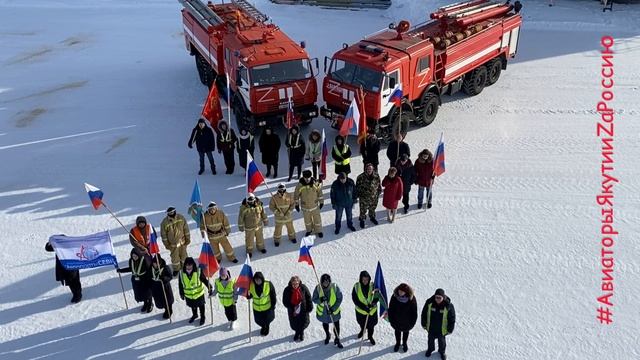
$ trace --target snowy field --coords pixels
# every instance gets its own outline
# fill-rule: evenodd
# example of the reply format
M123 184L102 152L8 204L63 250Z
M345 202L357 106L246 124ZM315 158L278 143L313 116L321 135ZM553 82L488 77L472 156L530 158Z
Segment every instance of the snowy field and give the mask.
M131 294L129 276L124 276L130 310L125 310L117 274L110 267L81 271L84 298L78 305L69 305L70 292L54 280L54 254L44 252L44 244L51 234L81 235L110 229L121 265L127 260L130 248L126 234L103 209L94 213L82 185L86 181L104 189L106 202L129 227L137 215L146 215L158 230L166 208L173 205L185 214L197 170L197 154L185 146L207 93L198 80L193 58L185 51L178 1L170 0L40 0L34 1L0 0L0 262L6 267L0 279L0 359L109 359L113 358L216 359L342 359L355 356L357 326L349 291L363 268L373 274L377 260L382 262L389 291L404 280L415 288L419 308L438 286L444 288L457 309L456 331L448 338L448 357L458 360L487 359L638 359L640 326L640 142L640 5L615 5L613 12L601 13L598 2L558 0L553 8L544 1L524 1L524 23L517 56L498 83L472 98L459 95L446 100L432 126L411 130L407 138L415 155L425 146L433 150L441 131L446 137L447 172L435 184L433 209L398 216L396 222L334 236L332 207L324 206L325 236L313 250L319 273L329 272L345 294L342 325L343 351L322 344L323 330L313 316L304 343L294 343L280 297L290 276L298 273L309 287L316 283L310 267L297 263L298 246L288 243L274 249L271 226L265 230L268 254L254 256L253 267L273 282L280 300L270 336L262 338L253 324L253 342L247 340L247 309L245 299L239 300L239 327L228 332L219 302L214 303L214 326L195 327L187 323L189 309L178 300L173 324L163 321L159 311L141 316ZM616 223L614 325L601 326L595 318L600 286L599 208L594 199L600 188L600 143L594 131L598 115L593 111L600 94L600 36L614 36L617 121L615 147ZM260 0L256 4L295 40L306 40L311 57L329 56L342 45L407 17L412 23L422 22L433 9L450 1L398 0L387 10L349 11L278 5ZM204 201L216 200L234 224L230 240L243 261L244 238L235 225L245 179L238 169L235 175L199 176ZM409 353L392 353L393 331L387 322L377 325L377 346L364 345L362 358L423 358L427 345L426 332L416 325L409 339ZM197 257L201 242L193 224L190 254ZM320 117L312 127L324 127L331 140L336 133ZM299 238L304 227L300 214L295 214ZM360 172L362 160L355 156L351 167ZM262 187L256 194L266 200L269 193ZM286 174L285 160L281 161L280 174ZM382 152L382 173L388 164ZM240 265L230 267L235 278ZM223 159L216 153L219 171Z

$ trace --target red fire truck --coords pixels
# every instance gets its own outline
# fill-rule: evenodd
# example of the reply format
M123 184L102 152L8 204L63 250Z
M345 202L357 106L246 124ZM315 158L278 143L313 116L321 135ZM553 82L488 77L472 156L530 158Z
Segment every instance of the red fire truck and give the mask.
M182 14L185 40L187 49L195 59L201 82L210 87L216 82L221 88L226 88L228 76L231 92L231 102L239 127L244 127L253 132L257 127L281 125L287 111L289 99L292 101L295 115L303 124L308 123L318 115L316 75L318 67L318 60L314 58L314 67L306 51L304 42L298 44L292 40L276 26L268 22L267 16L244 0L234 0L221 4L203 3L199 0L179 0L184 7Z
M421 127L431 124L436 116L443 94L450 95L462 89L468 95L478 95L484 88L496 82L502 70L506 69L508 59L515 57L522 19L519 13L522 6L517 0L513 5L485 0L475 0L455 4L440 8L429 16L432 20L411 29L408 22L404 21L366 37L355 45L343 44L343 48L324 61L326 76L323 83L323 96L327 106L321 108L321 115L338 124L359 87L365 94L365 108L369 132L375 132L383 142L389 142L397 134L405 135L411 121ZM390 100L393 92L402 94L401 107ZM327 70L328 59L330 64Z

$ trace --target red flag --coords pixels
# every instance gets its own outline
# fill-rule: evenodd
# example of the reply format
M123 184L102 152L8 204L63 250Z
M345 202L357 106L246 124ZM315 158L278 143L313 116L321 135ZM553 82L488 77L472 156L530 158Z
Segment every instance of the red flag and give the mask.
M356 91L357 99L357 103L360 113L357 142L358 144L362 144L366 140L367 132L367 126L365 108L365 95L362 87Z
M287 129L291 129L295 124L295 115L293 107L293 102L291 98L289 98L286 116L286 127Z
M217 129L218 122L223 118L222 111L217 88L215 84L213 84L203 108L202 112L202 116L208 120L213 128Z

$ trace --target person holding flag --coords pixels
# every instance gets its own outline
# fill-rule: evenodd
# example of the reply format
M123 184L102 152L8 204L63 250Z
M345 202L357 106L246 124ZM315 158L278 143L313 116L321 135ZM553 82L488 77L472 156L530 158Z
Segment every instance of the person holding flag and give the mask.
M376 293L370 274L366 271L362 271L359 277L359 281L354 284L352 291L352 299L355 305L356 319L360 327L360 330L357 337L362 338L366 329L368 339L373 346L376 343L373 337L374 329L378 322L378 317L376 317L378 297L375 297Z
M144 302L140 312L146 313L150 313L153 309L151 285L151 268L150 263L145 260L144 255L140 252L139 248L132 248L130 254L130 258L128 263L128 267L116 269L118 273L132 273L131 282L136 302Z
M188 257L185 261L184 265L179 275L179 290L180 298L186 301L186 305L192 309L192 315L188 323L193 323L198 317L198 308L200 311L200 320L199 324L202 325L205 323L205 296L208 289L210 296L212 293L212 289L206 276L196 264L195 260L191 257Z
M174 296L170 282L172 279L172 272L170 267L166 266L166 262L158 253L154 255L155 259L152 261L151 276L151 289L152 297L155 303L155 306L159 309L164 309L163 318L168 320L173 313L172 306L174 302Z
M212 127L216 128L219 122L219 121L223 119L222 109L220 103L218 90L215 84L215 79L211 85L209 93L203 107L202 114L200 115L210 123Z
M171 264L173 271L173 276L176 276L181 268L187 256L187 246L191 243L189 227L186 220L183 215L177 213L175 207L169 207L166 212L167 216L161 221L161 235L162 241L166 249L170 252L171 260Z
M129 239L132 246L139 251L140 254L144 256L146 260L148 265L150 265L149 246L152 237L156 239L157 235L155 229L149 224L144 216L138 216L136 219L136 226L130 229Z
M238 227L241 232L245 232L245 240L246 250L250 257L252 257L255 238L255 244L258 250L263 254L267 252L264 242L263 227L268 224L268 219L264 210L263 204L253 193L249 193L247 197L243 200L239 210L238 223Z
M248 299L253 299L253 309L254 319L257 325L261 327L260 334L263 336L267 336L270 331L270 324L275 318L275 308L277 303L276 290L271 281L266 280L261 272L256 272L249 286Z
M293 223L292 214L295 205L292 195L286 191L286 185L283 183L279 183L276 194L272 196L270 201L269 206L274 215L275 220L274 237L274 242L276 247L280 246L280 242L282 235L282 228L286 225L289 240L293 243L297 242Z
M340 306L342 302L343 296L341 291L337 284L333 283L329 274L323 274L320 279L320 283L314 290L312 298L313 303L317 304L316 309L316 317L322 324L326 336L324 342L325 345L329 344L331 337L329 330L330 323L334 325L334 344L341 349L343 348L339 337L340 333L340 325L339 321L341 317L341 311Z
M237 319L237 311L236 306L238 294L234 293L235 280L231 278L230 270L222 266L219 271L219 277L214 280L213 296L217 295L222 306L223 306L225 315L229 322L228 329L233 331L235 322Z
M337 135L335 138L335 143L332 149L332 157L334 161L335 165L335 173L339 174L343 172L346 174L350 174L350 164L351 150L348 144L345 143L345 138L341 135Z
M203 175L205 167L204 158L206 154L209 161L211 169L213 175L216 175L216 170L215 161L213 155L213 151L215 151L215 136L213 131L210 127L206 125L206 119L200 118L197 124L193 129L188 144L188 148L193 148L193 143L195 143L199 156L199 162L200 166L198 175Z
M293 340L296 342L304 340L304 330L310 325L310 319L309 315L313 308L313 304L311 299L311 295L307 287L302 282L299 276L292 276L287 286L284 290L282 299L284 307L287 308L289 322L291 329L295 332Z
M203 216L203 221L200 222L200 227L201 235L203 238L207 235L217 261L222 262L222 255L220 251L220 245L223 248L226 258L233 263L239 263L235 256L233 248L228 239L231 229L229 221L224 211L218 208L217 204L213 200L208 205L206 213Z

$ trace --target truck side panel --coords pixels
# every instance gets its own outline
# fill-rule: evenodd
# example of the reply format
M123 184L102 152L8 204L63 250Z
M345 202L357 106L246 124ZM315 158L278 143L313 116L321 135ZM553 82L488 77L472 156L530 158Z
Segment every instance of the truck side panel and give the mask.
M219 72L218 66L219 62L217 53L215 50L215 44L210 44L209 35L189 13L183 10L183 28L185 33L185 37L195 46L198 51L209 63L216 72Z

